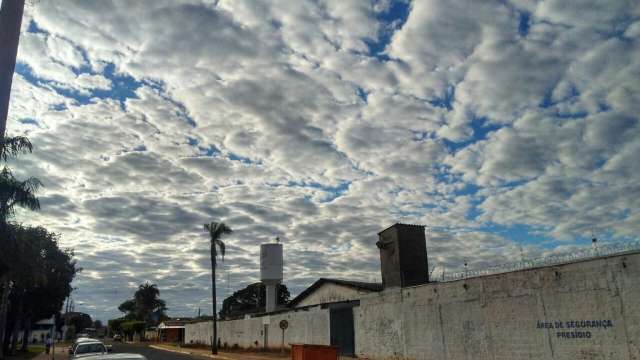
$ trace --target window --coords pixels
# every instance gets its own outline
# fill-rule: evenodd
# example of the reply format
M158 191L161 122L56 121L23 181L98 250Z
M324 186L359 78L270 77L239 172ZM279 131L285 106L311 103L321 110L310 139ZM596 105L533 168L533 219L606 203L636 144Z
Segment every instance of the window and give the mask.
M106 349L103 344L97 343L93 343L91 344L79 344L76 349L75 354L97 353L107 353Z

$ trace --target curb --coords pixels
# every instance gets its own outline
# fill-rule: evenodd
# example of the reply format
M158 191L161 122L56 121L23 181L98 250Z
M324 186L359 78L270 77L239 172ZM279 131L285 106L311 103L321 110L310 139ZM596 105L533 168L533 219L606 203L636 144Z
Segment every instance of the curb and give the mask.
M166 348L161 346L153 345L149 345L149 347L154 349L171 352L184 354L187 355L199 356L204 357L208 357L214 359L231 360L235 360L235 359L223 356L217 355L208 354L196 353L188 351L179 350Z

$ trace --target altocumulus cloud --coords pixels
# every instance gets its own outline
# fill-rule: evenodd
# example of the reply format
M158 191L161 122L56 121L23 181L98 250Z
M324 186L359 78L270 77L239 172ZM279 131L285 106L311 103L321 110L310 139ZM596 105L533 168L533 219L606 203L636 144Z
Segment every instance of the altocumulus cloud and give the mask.
M208 240L201 224L223 218L236 232L227 239L229 251L218 280L222 297L258 278L258 244L279 236L286 242L286 282L295 294L320 275L376 281L378 274L375 232L396 221L430 225L429 250L435 272L459 270L467 257L473 268L508 261L525 254L537 254L580 246L593 229L605 242L636 238L640 227L640 105L640 4L636 1L557 0L419 1L67 1L38 1L26 10L11 103L9 132L31 136L36 151L16 165L20 173L38 176L44 181L41 213L21 215L23 221L43 225L63 235L63 246L75 248L83 273L76 279L78 308L104 320L118 314L117 307L141 281L157 282L174 315L191 315L210 306Z

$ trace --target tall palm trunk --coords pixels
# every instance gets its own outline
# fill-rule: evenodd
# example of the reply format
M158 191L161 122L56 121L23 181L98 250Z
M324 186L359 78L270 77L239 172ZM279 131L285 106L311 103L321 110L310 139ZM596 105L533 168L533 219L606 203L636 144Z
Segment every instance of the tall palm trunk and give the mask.
M211 354L217 354L218 350L217 345L217 328L216 301L216 257L217 253L215 248L216 244L212 240L211 247L211 256L212 278L212 297L213 319L213 334L211 348Z
M29 337L31 333L31 316L27 316L29 317L26 317L24 322L23 325L23 336L22 343L20 351L22 352L26 352L28 348L29 338Z
M23 320L23 309L24 301L22 295L18 301L18 304L16 312L16 317L13 325L11 337L10 349L8 353L14 356L17 350L17 345L19 334L20 328L22 324Z
M1 279L0 284L2 287L2 296L0 300L0 359L4 358L3 354L4 346L3 347L6 331L6 325L7 319L9 298L10 292L10 288L11 282L8 274L5 274Z
M4 50L0 54L0 137L4 136L8 111L12 80L15 67L17 51L24 8L25 0L14 0L10 1L3 1L0 13L0 42Z

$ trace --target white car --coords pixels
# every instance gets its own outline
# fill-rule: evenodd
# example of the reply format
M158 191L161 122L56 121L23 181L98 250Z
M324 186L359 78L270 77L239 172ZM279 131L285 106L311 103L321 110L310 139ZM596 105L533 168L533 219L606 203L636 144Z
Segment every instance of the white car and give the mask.
M90 355L86 357L82 357L83 360L113 360L111 359L118 360L148 360L145 356L139 354L131 353L119 353L115 354L108 354L94 355Z
M104 355L108 354L108 350L106 346L102 342L95 340L91 341L86 341L80 342L74 345L73 352L71 359L77 359L84 358L89 356L98 355Z
M79 337L81 338L77 338L73 344L69 347L68 352L71 355L73 355L76 347L81 343L90 342L99 342L99 340L85 337Z

